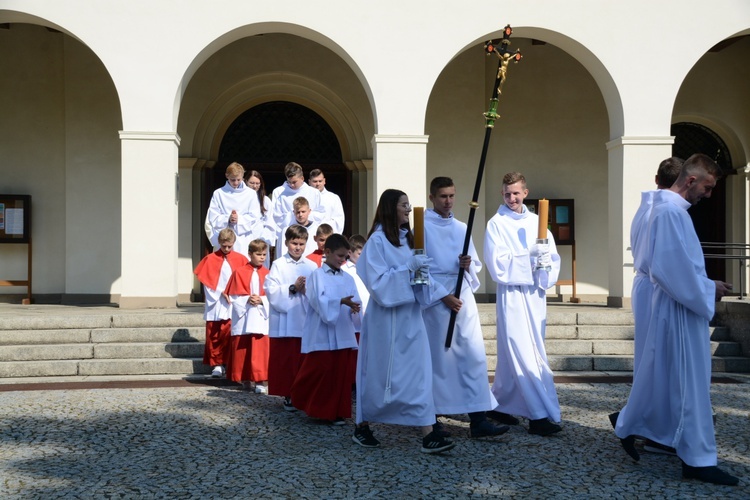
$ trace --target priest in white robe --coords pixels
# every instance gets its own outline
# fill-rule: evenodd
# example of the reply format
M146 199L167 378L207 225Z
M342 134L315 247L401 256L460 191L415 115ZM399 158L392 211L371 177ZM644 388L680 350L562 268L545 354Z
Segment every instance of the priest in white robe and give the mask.
M718 468L710 395L711 365L710 341L708 323L714 315L715 301L731 290L731 285L720 281L712 281L706 275L703 253L687 209L701 199L710 197L720 171L714 162L705 155L697 154L687 159L678 179L669 190L661 190L655 194L649 223L647 256L651 281L655 284L651 314L642 355L627 404L619 414L610 418L616 423L615 431L629 455L637 460L639 456L633 445L634 436L638 435L675 449L683 464L683 477L719 484L734 485L739 480Z
M661 162L655 177L657 190L647 191L642 192L641 203L631 223L630 238L635 274L632 287L631 300L635 326L634 343L634 372L638 370L638 365L642 356L644 342L651 313L651 302L654 286L651 282L648 271L649 267L647 259L648 241L647 230L654 196L657 191L671 187L679 174L683 162L681 158L671 157Z

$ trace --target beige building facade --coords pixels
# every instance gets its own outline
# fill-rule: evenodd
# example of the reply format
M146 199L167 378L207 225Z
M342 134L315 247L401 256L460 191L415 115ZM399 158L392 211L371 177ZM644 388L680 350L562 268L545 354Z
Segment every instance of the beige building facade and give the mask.
M225 2L184 1L0 0L0 195L32 195L33 293L38 302L115 303L122 307L170 307L189 300L200 291L191 271L206 250L202 228L207 199L231 159L264 172L270 193L286 161L299 161L306 170L322 166L346 205L349 233L367 233L379 193L394 186L407 192L413 205L427 205L427 184L436 174L454 177L458 190L457 217L466 219L484 135L484 118L498 61L483 54L484 40L500 37L504 24L513 25L512 47L522 50L523 60L509 69L492 137L473 235L480 250L486 222L499 207L502 174L515 169L526 173L532 198L575 199L577 296L618 306L628 303L633 274L629 243L630 221L662 158L701 146L715 152L727 174L718 193L696 218L706 227L703 241L750 242L750 94L750 1L717 0L709 7L696 0L605 2L590 0L516 2L496 5L485 2L347 1ZM20 280L26 275L27 244L0 243L0 280ZM716 272L729 281L748 280L748 268L735 261L718 265ZM23 287L0 287L0 300L14 300L26 293ZM563 278L571 279L572 247L563 246ZM481 292L491 294L494 288L486 277ZM566 284L555 291L569 297L572 288Z

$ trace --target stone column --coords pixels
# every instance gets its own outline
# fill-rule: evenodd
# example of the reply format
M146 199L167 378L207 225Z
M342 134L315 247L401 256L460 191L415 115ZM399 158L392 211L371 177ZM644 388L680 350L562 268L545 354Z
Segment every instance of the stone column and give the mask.
M173 132L152 132L120 131L122 149L122 222L121 226L122 246L120 308L157 308L174 307L177 301L178 239L178 209L179 195L178 156L179 136Z
M674 137L651 137L620 137L607 143L608 155L608 244L602 243L600 251L606 251L609 257L609 293L606 304L611 307L629 307L634 274L632 254L630 250L630 228L633 217L640 203L640 192L656 189L654 177L662 160L671 156L671 147L674 141Z

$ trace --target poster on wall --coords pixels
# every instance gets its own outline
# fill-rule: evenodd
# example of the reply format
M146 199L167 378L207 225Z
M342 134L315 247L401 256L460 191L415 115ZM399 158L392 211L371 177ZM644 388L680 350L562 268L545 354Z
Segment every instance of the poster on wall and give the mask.
M8 195L0 194L0 243L28 243L30 235L30 225L31 199L30 195Z
M548 226L554 238L557 245L573 245L575 241L574 199L549 199ZM537 213L538 199L527 199L523 202L532 213Z

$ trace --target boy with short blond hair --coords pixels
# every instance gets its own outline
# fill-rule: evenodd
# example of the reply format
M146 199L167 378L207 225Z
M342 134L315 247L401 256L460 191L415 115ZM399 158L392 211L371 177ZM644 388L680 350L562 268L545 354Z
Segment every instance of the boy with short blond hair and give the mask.
M547 230L547 243L537 242L539 222L537 215L529 211L524 202L529 193L524 175L516 171L504 175L502 187L503 203L487 224L484 243L484 257L489 275L497 285L497 365L492 391L499 406L486 416L507 424L519 424L515 414L529 419L529 434L546 436L562 431L560 407L554 383L553 373L549 366L544 344L546 325L546 290L557 282L560 269L560 259L551 232ZM516 318L526 318L519 322Z
M301 339L308 306L306 295L306 279L316 268L312 261L302 258L308 236L307 230L299 225L293 225L286 229L284 241L287 251L283 256L275 260L265 281L265 291L270 304L269 332L270 344L268 387L268 394L284 397L284 410L295 411L291 398L291 388L302 360L301 349Z
M254 233L262 222L260 216L260 208L256 193L244 183L245 168L240 164L234 161L226 169L225 175L227 180L224 186L214 191L210 202L205 221L204 228L208 238L215 250L219 248L218 235L222 229L228 228L234 231L237 239L236 252L248 257L248 245Z
M305 257L313 252L318 248L313 236L316 234L319 223L312 220L310 203L306 197L300 196L294 200L292 204L293 208L293 219L290 225L283 228L284 233L287 228L295 225L299 225L305 228L309 236L302 256Z
M249 243L250 262L234 271L225 290L232 305L232 323L227 371L227 378L233 381L242 383L244 388L262 394L267 393L269 354L269 304L263 288L265 279L269 272L264 265L267 256L268 246L264 240L256 239Z
M243 255L232 250L236 239L235 233L228 227L219 232L217 241L219 245L219 250L203 258L193 272L204 287L205 300L204 319L206 323L206 334L203 363L212 367L211 376L217 378L222 376L226 373L224 366L227 361L229 339L231 328L231 306L223 292L233 272L247 263L247 258Z
M334 233L333 229L329 224L323 223L317 229L315 234L314 241L317 246L316 250L305 256L312 261L320 268L323 263L325 255L324 251L326 239Z

